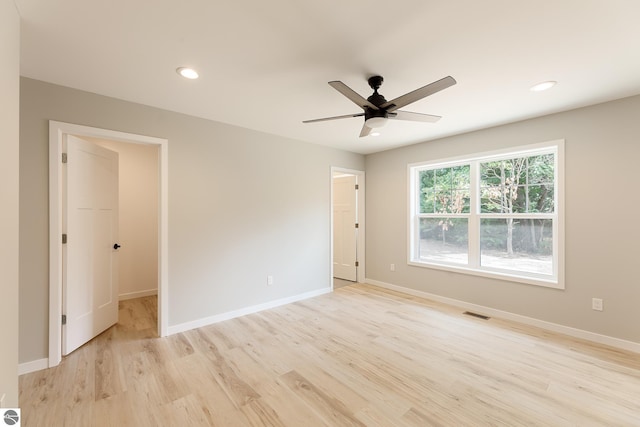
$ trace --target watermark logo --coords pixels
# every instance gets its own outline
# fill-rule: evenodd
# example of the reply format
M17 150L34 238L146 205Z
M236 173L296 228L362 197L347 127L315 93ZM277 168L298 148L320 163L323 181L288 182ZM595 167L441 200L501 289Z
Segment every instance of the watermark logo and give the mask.
M13 408L4 410L2 422L5 424L0 424L0 426L8 426L19 427L21 426L20 417L20 408Z

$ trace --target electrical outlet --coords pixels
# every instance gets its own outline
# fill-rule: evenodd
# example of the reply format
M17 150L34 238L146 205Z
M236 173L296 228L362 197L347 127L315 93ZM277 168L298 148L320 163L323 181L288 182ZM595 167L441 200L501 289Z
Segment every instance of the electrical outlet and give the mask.
M603 311L603 299L597 298L592 298L592 309L598 311Z
M273 285L274 281L274 279L272 275L268 275L267 280L267 285Z
M391 272L395 271L395 264L391 263L393 264L390 264L390 271L393 271Z

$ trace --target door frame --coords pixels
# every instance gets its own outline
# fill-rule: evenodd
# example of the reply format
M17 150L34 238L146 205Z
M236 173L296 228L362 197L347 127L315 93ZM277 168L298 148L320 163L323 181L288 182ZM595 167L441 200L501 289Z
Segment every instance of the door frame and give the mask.
M62 269L63 263L61 238L63 230L63 205L62 150L64 140L69 133L79 137L91 137L129 143L159 146L159 190L158 270L158 336L163 337L168 335L168 171L168 140L166 139L128 133L49 120L49 348L48 367L58 366L62 359L62 286L63 280Z
M334 173L342 173L354 175L357 177L358 190L357 195L357 213L358 229L356 246L358 266L356 269L356 278L359 283L364 283L366 270L365 265L365 175L365 171L336 167L331 167L330 180L331 185L330 200L330 275L331 290L333 290L334 273L333 268L334 223L333 212L334 205L333 198Z

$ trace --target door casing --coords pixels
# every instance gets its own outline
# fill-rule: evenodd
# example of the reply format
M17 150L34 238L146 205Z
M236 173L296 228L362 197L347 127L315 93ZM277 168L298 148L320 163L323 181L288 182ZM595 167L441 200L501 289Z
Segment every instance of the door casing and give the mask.
M64 140L69 134L81 137L91 137L129 143L153 145L159 145L159 186L158 275L158 335L163 337L168 335L168 140L159 138L103 129L49 120L49 348L48 367L58 366L62 359L62 264L62 246L61 242L63 213L62 149Z

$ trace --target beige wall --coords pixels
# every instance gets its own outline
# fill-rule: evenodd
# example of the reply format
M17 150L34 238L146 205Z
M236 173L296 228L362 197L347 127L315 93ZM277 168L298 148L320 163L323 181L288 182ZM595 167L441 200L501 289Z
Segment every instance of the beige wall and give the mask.
M437 295L637 343L640 343L640 286L638 280L637 259L640 230L637 219L640 203L637 196L638 164L640 157L640 96L465 134L366 156L367 190L367 237L366 258L368 279ZM407 164L547 141L565 138L566 187L566 228L566 290L558 290L407 265ZM592 297L604 298L604 312L591 310ZM389 266L396 263L396 272L391 272Z
M19 144L19 76L20 18L12 0L0 0L0 157L3 163L0 169L0 233L2 244L0 248L0 300L2 304L0 311L0 398L4 397L3 407L18 407L18 306L19 292L18 288L19 242L18 230L19 218Z
M288 139L23 78L21 82L20 161L21 229L20 287L25 297L20 304L20 363L46 358L48 353L48 119L168 139L169 305L169 327L330 287L330 198L332 166L363 170L364 156ZM274 284L267 287L267 275L274 276Z
M158 146L108 141L86 138L119 154L119 238L118 242L122 246L119 250L119 294L121 300L156 294L158 287L158 243L159 171L158 167L159 153Z

